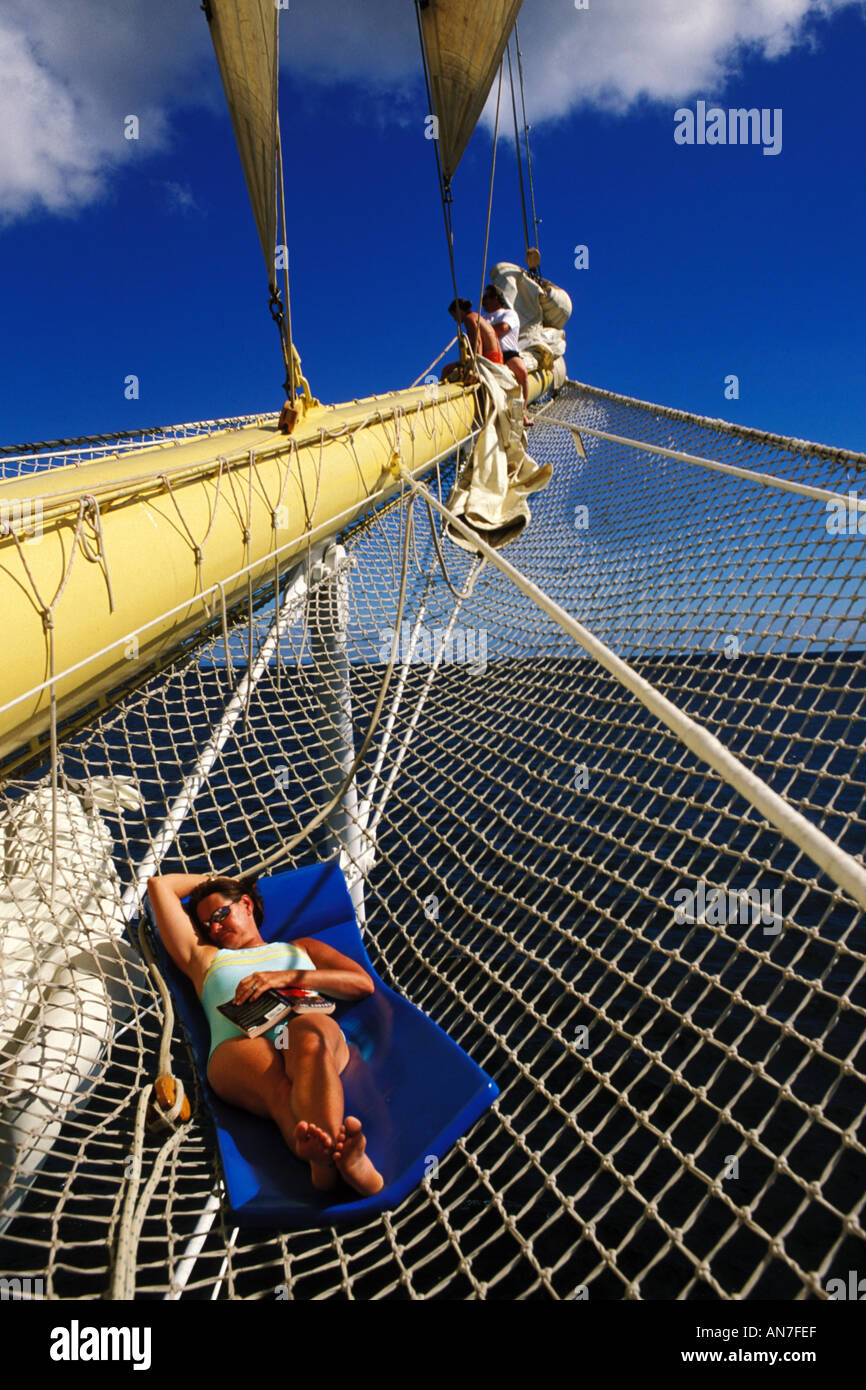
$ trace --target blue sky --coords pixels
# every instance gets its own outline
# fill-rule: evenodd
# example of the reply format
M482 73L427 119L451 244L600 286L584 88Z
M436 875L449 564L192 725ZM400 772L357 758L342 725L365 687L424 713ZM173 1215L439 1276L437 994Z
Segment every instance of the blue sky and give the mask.
M852 0L733 0L722 19L714 0L663 0L649 8L632 0L592 0L584 13L562 0L525 0L521 19L544 271L575 300L566 361L573 378L664 404L866 452L864 224L866 211L861 89L866 45L866 8ZM59 35L21 0L11 0L0 22L0 55L11 112L0 124L0 300L3 310L0 440L18 442L278 408L282 370L277 335L268 315L264 269L209 39L197 1L132 0L113 8L110 27L95 0L68 0ZM296 1L283 18L282 128L286 154L295 336L314 390L323 400L336 401L408 385L448 341L451 290L431 147L423 137L426 104L418 74L411 5L392 0L357 7L329 0L316 7ZM700 100L727 107L782 108L782 153L766 157L759 146L677 146L673 112ZM456 248L460 293L477 296L491 142L482 126L454 179ZM523 258L513 147L500 145L491 260ZM122 116L141 114L141 140L122 141ZM124 400L124 378L140 378L140 400ZM589 246L589 270L573 267L577 244ZM727 375L739 377L739 400L723 395Z

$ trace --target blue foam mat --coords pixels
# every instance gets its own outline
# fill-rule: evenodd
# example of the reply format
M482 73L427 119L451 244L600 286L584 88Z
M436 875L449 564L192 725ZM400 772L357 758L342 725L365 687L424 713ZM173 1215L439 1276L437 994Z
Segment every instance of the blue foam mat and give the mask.
M157 953L193 1051L203 1096L215 1125L229 1208L237 1225L287 1229L355 1223L398 1205L431 1170L430 1158L441 1159L495 1099L499 1088L433 1021L382 983L373 968L361 940L351 899L337 860L258 880L265 907L263 939L289 941L306 936L321 940L363 966L375 981L375 994L357 1003L339 1004L335 1015L350 1045L351 1060L342 1075L347 1112L362 1119L370 1153L386 1181L383 1190L371 1198L357 1198L341 1184L337 1201L335 1192L320 1195L312 1188L308 1167L291 1155L275 1125L221 1101L206 1081L210 1029L192 985L170 961L155 930Z

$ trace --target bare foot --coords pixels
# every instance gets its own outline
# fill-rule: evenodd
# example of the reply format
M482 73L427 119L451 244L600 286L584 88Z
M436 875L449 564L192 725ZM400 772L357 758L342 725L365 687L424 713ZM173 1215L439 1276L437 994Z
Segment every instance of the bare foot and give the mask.
M363 1134L361 1122L355 1117L347 1116L338 1132L334 1152L334 1162L339 1173L348 1184L362 1196L373 1195L381 1190L384 1185L384 1179L374 1166L370 1158L366 1154L366 1140Z
M327 1133L314 1125L302 1121L297 1124L294 1136L294 1149L297 1156L304 1161L309 1163L314 1187L318 1190L328 1190L336 1184L337 1172L334 1161L334 1144Z

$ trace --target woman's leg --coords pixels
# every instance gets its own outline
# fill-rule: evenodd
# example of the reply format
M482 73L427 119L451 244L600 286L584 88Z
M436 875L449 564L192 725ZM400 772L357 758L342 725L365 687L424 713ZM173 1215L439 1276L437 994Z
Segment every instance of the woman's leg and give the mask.
M278 1050L265 1037L228 1039L219 1045L210 1058L207 1079L221 1098L254 1114L273 1119L292 1153L309 1164L314 1187L326 1191L335 1184L338 1172L359 1192L378 1191L383 1181L364 1153L365 1143L360 1123L343 1115L343 1091L339 1077L349 1060L348 1047L339 1027L329 1016L296 1015L285 1027ZM335 1167L335 1147L341 1150Z
M263 1118L273 1118L290 1150L296 1152L294 1139L297 1122L292 1105L292 1087L281 1060L271 1043L264 1037L253 1038L232 1038L221 1043L212 1054L208 1066L208 1081L222 1099Z
M344 1097L340 1075L350 1060L348 1046L337 1024L328 1015L300 1014L292 1019L285 1036L284 1059L287 1073L292 1079L292 1106L299 1119L296 1141L302 1143L305 1133L326 1134L331 1142L327 1158L348 1184L361 1195L372 1195L382 1188L384 1180L366 1153L366 1141L360 1121L351 1116L344 1116ZM321 1186L321 1178L311 1163L314 1185Z
M278 1126L285 1142L296 1157L309 1164L313 1185L320 1190L329 1190L337 1182L337 1171L333 1160L334 1140L328 1132L307 1121L301 1122L295 1110L291 1077L281 1056L266 1037L255 1038L232 1038L221 1043L212 1054L208 1069L208 1080L221 1099L262 1117L270 1117Z
M343 1088L339 1078L349 1059L348 1047L339 1026L328 1015L300 1014L292 1017L282 1031L279 1046L286 1074L291 1083L292 1107L299 1122L312 1125L327 1134L331 1141L335 1141L343 1120L344 1106Z
M520 386L524 402L524 424L532 423L526 411L528 400L528 374L526 366L521 357L518 356L510 359L506 365L508 366Z

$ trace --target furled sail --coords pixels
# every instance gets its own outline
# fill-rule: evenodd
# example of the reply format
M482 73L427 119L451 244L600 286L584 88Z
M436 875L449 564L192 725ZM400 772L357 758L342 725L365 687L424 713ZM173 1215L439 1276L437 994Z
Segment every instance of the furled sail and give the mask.
M482 110L523 0L434 0L418 0L430 79L434 112L438 119L438 138L445 180L449 181L456 169Z
M205 7L251 202L271 284L275 282L277 121L278 45L279 11L272 0L207 0Z

